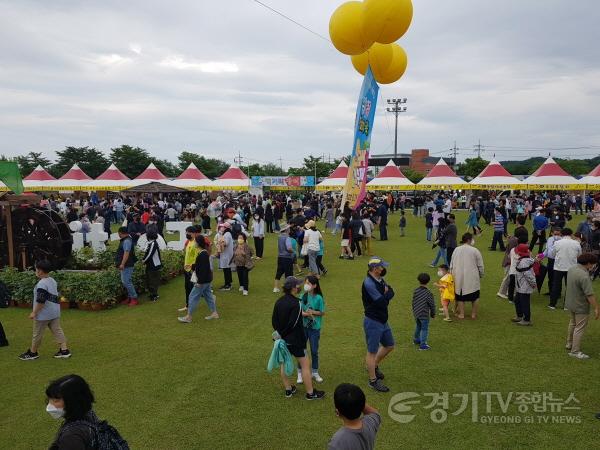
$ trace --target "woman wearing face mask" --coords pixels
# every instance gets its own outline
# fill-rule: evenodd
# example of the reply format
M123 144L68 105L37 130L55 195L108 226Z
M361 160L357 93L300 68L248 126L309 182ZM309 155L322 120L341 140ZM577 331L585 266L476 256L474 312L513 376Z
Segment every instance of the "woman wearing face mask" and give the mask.
M106 423L99 420L92 408L94 401L94 396L87 382L81 377L77 375L67 375L50 383L45 392L48 399L46 410L54 419L64 419L55 439L49 448L53 450L89 450L99 448L100 442L108 438L114 439L120 444L120 448L129 448L127 443L114 428L109 430Z
M223 270L224 276L224 285L219 289L222 291L227 291L231 290L232 278L231 260L233 256L233 250L234 244L231 232L231 225L227 222L223 222L219 224L218 233L216 237L216 242L217 254L219 258L219 268Z
M304 329L307 341L310 343L312 368L312 379L321 384L323 380L318 371L319 367L319 354L318 356L321 329L322 323L322 317L325 313L325 305L320 285L317 276L309 275L305 280L303 288L304 292L301 298L302 313ZM297 383L302 385L303 381L302 373L300 365L298 365Z
M246 235L242 233L238 236L236 245L233 251L233 255L231 260L231 264L236 266L236 269L240 286L239 290L242 291L244 296L248 296L249 284L249 272L253 266L252 258L253 252L246 241Z
M252 231L256 252L256 259L262 259L263 255L264 248L265 226L265 221L259 214L255 214L254 219L252 225Z
M474 241L472 233L465 233L462 237L460 246L455 250L450 265L450 271L454 277L455 287L455 293L458 309L458 319L464 319L464 302L472 302L472 307L471 318L476 320L478 308L478 302L480 295L480 280L483 276L484 272L484 266L482 256L478 249L474 247Z

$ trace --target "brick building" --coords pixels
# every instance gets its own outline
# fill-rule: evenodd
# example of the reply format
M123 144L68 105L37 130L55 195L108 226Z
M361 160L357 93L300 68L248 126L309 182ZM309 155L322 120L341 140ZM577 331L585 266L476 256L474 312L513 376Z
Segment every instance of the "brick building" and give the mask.
M439 160L437 156L433 157L429 155L429 149L414 149L409 153L399 153L396 159L393 154L370 155L369 162L369 167L375 168L376 173L380 167L384 167L391 158L400 169L410 169L421 173L426 174L432 169ZM455 164L454 158L443 158L449 166L454 166Z

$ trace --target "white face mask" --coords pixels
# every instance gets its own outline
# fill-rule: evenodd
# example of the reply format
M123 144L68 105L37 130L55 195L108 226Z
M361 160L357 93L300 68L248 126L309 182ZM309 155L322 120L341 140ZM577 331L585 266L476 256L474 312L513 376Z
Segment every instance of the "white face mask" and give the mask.
M305 292L310 292L310 291L312 287L310 284L304 284L304 288L303 286Z
M444 276L444 272L440 270L439 269L437 273L438 277L440 277Z
M52 418L57 419L64 417L64 409L60 408L56 408L52 403L48 403L47 407L46 408L46 412L50 414Z

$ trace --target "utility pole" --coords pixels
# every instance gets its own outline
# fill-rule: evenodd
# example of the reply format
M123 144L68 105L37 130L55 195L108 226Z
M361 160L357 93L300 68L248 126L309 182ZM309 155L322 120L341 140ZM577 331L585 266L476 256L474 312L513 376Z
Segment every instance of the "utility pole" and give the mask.
M395 116L395 130L394 153L394 161L397 157L398 130L398 117L401 112L406 112L407 108L399 105L405 104L407 101L406 97L402 99L396 98L387 99L387 103L391 106L387 108L387 112L392 112Z
M281 157L278 159L280 163L280 167L283 172L283 166L282 162L283 160Z
M478 158L481 158L481 154L484 150L481 144L480 138L477 145L475 145L475 149L474 152L476 152Z
M456 141L454 141L454 146L452 150L453 150L454 166L458 165L457 164L457 159L458 149L456 145Z

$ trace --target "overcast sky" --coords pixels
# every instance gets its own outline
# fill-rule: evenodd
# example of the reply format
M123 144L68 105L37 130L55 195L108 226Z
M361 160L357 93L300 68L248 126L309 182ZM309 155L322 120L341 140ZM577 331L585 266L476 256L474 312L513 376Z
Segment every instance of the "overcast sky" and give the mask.
M186 150L231 161L239 151L246 160L297 165L309 154L337 157L351 153L354 116L361 80L348 59L328 43L249 0L206 1L90 0L0 0L0 154L12 156L38 150L50 157L66 146L92 146L106 151L123 143L144 147L154 156L175 160L179 151ZM372 154L393 152L393 118L385 112L385 98L408 97L408 111L399 120L399 152L422 147L441 155L457 141L460 159L474 155L471 150L478 140L487 148L483 156L509 160L548 154L549 148L588 147L580 150L553 150L553 156L590 157L600 155L600 3L596 0L514 0L492 1L464 0L414 0L414 23L399 43L408 53L409 65L404 78L392 85L382 86L372 141ZM328 36L328 20L341 0L263 0L316 32Z

